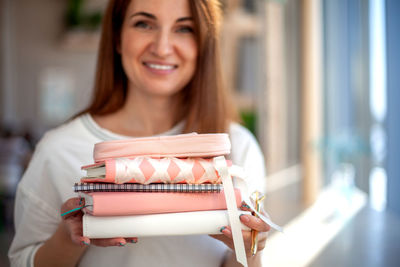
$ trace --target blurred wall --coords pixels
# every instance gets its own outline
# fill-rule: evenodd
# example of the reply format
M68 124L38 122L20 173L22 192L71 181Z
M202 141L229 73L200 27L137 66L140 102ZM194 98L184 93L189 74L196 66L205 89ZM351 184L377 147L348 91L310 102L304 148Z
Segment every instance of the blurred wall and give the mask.
M84 107L90 97L96 58L96 49L81 51L77 49L63 49L64 25L64 17L67 1L41 0L2 0L1 39L1 52L0 59L2 63L1 74L1 81L2 95L0 99L1 103L1 117L3 121L17 125L44 125L53 124L46 121L40 113L41 93L40 77L47 71L55 70L61 73L66 73L71 86L74 112Z

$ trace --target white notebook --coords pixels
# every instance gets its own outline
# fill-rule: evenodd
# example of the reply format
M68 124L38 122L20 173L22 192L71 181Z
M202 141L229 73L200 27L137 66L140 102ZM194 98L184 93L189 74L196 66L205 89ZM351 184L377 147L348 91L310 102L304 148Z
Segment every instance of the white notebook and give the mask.
M229 225L229 220L227 210L212 210L210 211L182 212L178 213L171 213L127 216L93 216L86 213L83 217L83 235L90 238L134 237L153 236L191 235L210 234L220 234L221 227ZM239 210L239 214L251 214L250 212ZM242 224L242 230L250 230L248 227Z

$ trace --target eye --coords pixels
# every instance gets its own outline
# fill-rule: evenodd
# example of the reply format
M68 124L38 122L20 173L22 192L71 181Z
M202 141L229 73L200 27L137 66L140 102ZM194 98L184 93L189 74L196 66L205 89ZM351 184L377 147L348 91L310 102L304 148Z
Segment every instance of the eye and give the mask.
M135 28L146 29L152 29L152 26L148 23L144 21L139 21L135 23L134 26Z
M177 30L177 32L184 33L193 33L194 31L193 27L189 26L180 26Z

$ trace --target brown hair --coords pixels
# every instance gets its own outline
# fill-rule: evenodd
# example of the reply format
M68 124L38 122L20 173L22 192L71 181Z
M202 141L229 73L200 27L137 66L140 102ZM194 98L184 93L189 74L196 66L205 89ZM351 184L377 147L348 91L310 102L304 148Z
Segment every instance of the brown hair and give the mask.
M189 0L192 14L195 24L195 29L199 50L196 70L191 82L180 92L182 99L183 109L181 113L176 115L175 122L185 119L186 123L183 132L191 132L195 131L200 133L227 132L229 123L236 118L236 110L230 100L229 95L222 84L222 78L219 47L219 30L222 17L219 0ZM120 42L121 30L127 8L131 0L110 0L103 19L102 32L100 43L94 89L92 100L88 107L78 114L89 113L93 115L105 115L115 112L123 106L127 93L127 79L122 66L120 54L116 51Z

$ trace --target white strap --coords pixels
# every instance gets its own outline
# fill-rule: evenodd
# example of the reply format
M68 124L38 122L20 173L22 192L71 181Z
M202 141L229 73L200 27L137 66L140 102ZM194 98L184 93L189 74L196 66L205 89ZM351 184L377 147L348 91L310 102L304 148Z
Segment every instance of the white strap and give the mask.
M280 232L283 232L283 228L273 222L272 221L269 217L268 213L264 211L263 211L266 215L263 214L257 211L249 197L250 197L248 190L245 171L240 167L235 165L235 169L230 169L230 174L236 178L236 186L241 189L240 190L242 193L242 200L249 206L252 211L256 213L259 217L261 219L267 224L274 229Z
M241 224L239 218L239 213L237 209L235 196L233 186L232 180L230 175L228 169L224 156L220 156L214 158L215 167L219 175L222 180L227 207L229 218L229 220L232 232L234 247L235 248L236 260L244 266L247 267L247 260L241 227Z

